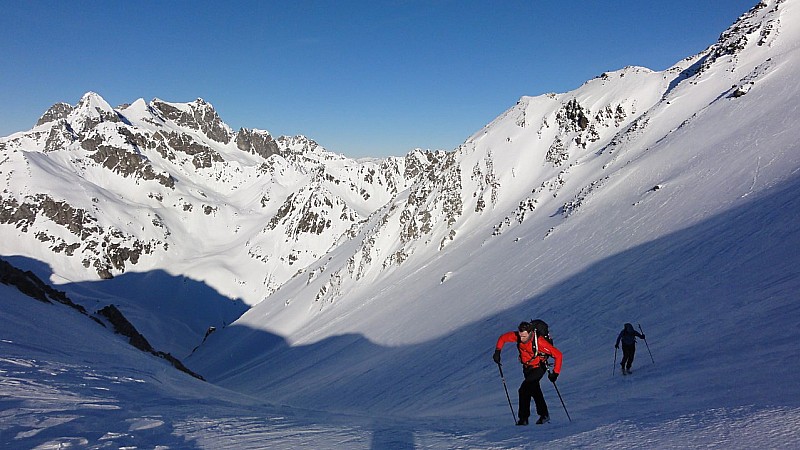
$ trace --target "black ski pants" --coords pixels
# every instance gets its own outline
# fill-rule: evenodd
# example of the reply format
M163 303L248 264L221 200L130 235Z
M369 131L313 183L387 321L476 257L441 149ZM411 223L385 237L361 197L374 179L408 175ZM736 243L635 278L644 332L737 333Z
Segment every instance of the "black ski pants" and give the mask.
M527 419L530 415L531 398L534 400L537 414L541 416L549 416L548 408L540 385L540 381L547 371L545 366L533 367L527 366L523 366L524 379L519 389L519 419Z
M632 365L634 359L636 347L635 344L628 345L624 344L622 346L623 355L621 363L621 367L625 368L630 369Z

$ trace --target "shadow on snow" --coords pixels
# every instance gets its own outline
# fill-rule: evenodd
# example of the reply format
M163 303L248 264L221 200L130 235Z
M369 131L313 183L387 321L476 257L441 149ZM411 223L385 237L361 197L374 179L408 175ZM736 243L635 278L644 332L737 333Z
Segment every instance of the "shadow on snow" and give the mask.
M783 185L726 212L682 230L601 260L535 297L526 299L516 306L425 343L394 348L377 345L360 335L338 335L310 345L290 346L281 336L235 324L213 334L198 352L183 362L215 384L259 397L275 405L287 404L299 410L337 412L359 416L372 425L374 448L414 448L414 430L430 431L505 427L513 421L491 353L497 337L523 320L539 317L548 321L566 361L558 384L574 422L570 434L629 417L655 421L672 419L676 414L753 405L800 406L800 387L793 381L800 364L796 360L796 342L800 341L800 307L794 298L800 287L800 177ZM157 316L159 329L143 327L144 336L169 342L168 333L188 333L189 339L175 339L171 344L184 350L198 343L209 324L224 327L245 312L243 302L224 297L204 283L159 272L123 275L111 280L62 286L77 303L124 301L123 310L137 326ZM613 343L623 322L639 321L644 325L655 364L640 343L635 366L636 388L612 376ZM521 376L514 349L508 345L502 355L513 406ZM43 263L18 256L6 260L48 279L50 269ZM544 387L554 422L565 424L567 419L551 386ZM559 425L536 434L542 438L553 438ZM441 428L430 417L454 419ZM742 341L757 329L758 341ZM513 436L512 431L498 431L497 438ZM608 409L622 410L606 420Z

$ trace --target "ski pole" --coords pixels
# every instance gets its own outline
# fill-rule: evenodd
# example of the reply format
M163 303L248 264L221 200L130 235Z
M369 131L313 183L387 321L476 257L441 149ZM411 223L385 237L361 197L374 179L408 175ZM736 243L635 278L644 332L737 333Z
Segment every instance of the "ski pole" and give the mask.
M516 414L514 411L510 398L505 379L503 374L502 367L500 363L497 363L503 385L512 414L513 419L516 424Z
M614 364L612 370L612 378L615 374L615 371L617 355L618 348L616 347L615 346Z
M552 382L560 400L567 416L570 422L571 422L571 418L568 412L562 397L555 381ZM550 372L549 367L548 369L548 375Z
M643 338L643 340L645 343L651 358L652 363L654 364L654 360L651 352L650 351L649 346L645 338ZM644 333L640 324L637 323L641 332L643 336L644 334Z

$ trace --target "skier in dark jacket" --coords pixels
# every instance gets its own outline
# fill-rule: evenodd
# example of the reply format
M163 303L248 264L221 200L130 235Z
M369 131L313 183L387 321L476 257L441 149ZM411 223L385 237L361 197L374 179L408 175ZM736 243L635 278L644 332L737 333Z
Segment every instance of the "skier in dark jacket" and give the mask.
M518 331L511 331L499 336L493 358L497 365L501 363L501 350L505 343L516 343L523 369L524 379L518 391L519 395L519 419L516 425L528 425L528 419L530 415L530 404L533 397L539 418L535 424L541 424L549 422L549 412L539 383L541 379L547 372L546 360L551 356L555 359L553 372L548 375L549 380L554 383L559 375L562 364L562 353L544 336L538 336L534 342L534 328L530 322L522 322L518 327Z
M624 375L632 373L631 368L634 358L636 347L636 336L645 340L645 335L636 331L631 323L625 323L623 330L619 334L616 341L615 348L619 348L620 341L622 344L623 355L621 363L622 373Z

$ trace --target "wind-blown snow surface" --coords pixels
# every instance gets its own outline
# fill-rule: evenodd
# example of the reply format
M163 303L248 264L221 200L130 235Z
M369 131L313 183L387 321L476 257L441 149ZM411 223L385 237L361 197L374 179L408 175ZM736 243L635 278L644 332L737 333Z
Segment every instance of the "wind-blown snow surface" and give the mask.
M800 386L798 382L800 260L800 149L797 142L800 65L800 1L766 1L725 32L716 46L661 73L633 67L602 75L570 93L520 99L519 103L442 159L434 184L417 183L371 214L352 239L346 240L227 327L216 332L183 362L210 380L205 384L168 368L163 362L135 352L85 318L32 302L5 287L0 340L1 443L16 448L78 443L91 447L250 448L558 448L793 447L800 441ZM547 320L566 361L557 384L573 421L569 421L550 382L543 383L553 422L541 427L516 428L491 354L498 335L535 316ZM649 347L640 342L632 377L614 374L614 339L625 322L642 323ZM503 351L503 366L514 409L521 374L512 347ZM86 300L96 290L84 283L57 286ZM197 263L210 271L223 263L209 258ZM428 234L415 232L409 224L432 227ZM210 304L222 296L206 285ZM458 202L450 196L458 179Z

